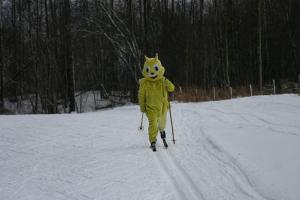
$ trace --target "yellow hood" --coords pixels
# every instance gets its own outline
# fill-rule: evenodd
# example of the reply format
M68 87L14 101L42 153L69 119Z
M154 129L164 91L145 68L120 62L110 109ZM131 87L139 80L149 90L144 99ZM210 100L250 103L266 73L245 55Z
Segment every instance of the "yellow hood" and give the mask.
M163 78L165 70L165 69L162 65L159 59L158 58L158 54L156 54L155 58L147 58L149 57L145 56L145 61L142 73L144 77L148 79L149 80L155 81L160 79Z

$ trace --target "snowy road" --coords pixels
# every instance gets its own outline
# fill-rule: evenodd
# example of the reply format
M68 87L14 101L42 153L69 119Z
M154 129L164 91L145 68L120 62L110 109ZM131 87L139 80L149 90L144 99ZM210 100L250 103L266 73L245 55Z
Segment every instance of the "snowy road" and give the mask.
M173 113L175 128L176 144L172 145L169 124L167 128L169 148L165 150L161 141L158 142L158 150L155 154L149 148L146 131L139 133L137 129L141 117L137 106L128 106L111 110L83 114L61 115L34 115L0 116L0 200L69 200L113 200L118 199L139 200L143 199L168 200L249 200L253 199L296 200L300 199L300 97L295 95L279 95L236 99L227 101L181 104L173 103Z

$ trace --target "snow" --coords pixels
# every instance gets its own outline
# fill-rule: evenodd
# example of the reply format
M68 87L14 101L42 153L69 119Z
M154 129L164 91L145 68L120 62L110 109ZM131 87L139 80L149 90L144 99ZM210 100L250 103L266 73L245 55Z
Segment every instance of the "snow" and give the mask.
M138 132L141 116L138 106L128 106L102 111L80 114L36 115L18 115L0 116L0 200L29 200L42 199L71 200L142 199L169 200L173 199L242 200L255 199L296 200L300 199L300 116L300 97L296 95L277 95L275 96L260 96L213 102L197 103L172 103L172 111L176 141L175 146L171 140L171 128L169 123L166 130L169 147L167 151L158 137L158 152L151 152L147 139L147 122L144 118L144 132Z
M119 91L112 91L112 93L107 100L102 96L100 91L89 91L85 92L81 91L77 91L75 99L77 111L80 113L87 112L91 112L96 110L108 108L113 106L113 104L122 105L130 104L130 99L128 98L129 94L125 94ZM35 103L35 95L29 95L25 97L18 96L17 99L13 98L6 98L4 101L4 107L12 113L17 114L33 114L33 106ZM64 108L60 100L57 104L58 113L68 113L68 110ZM39 99L38 110L40 113L42 109L42 105Z

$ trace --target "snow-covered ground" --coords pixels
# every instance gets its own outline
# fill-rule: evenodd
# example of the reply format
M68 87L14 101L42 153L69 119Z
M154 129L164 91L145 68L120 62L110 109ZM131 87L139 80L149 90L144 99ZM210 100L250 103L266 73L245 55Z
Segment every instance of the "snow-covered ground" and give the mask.
M75 99L76 103L76 108L79 113L87 112L91 112L100 109L104 108L111 107L113 102L112 101L118 102L118 104L129 104L129 100L130 99L126 98L121 99L116 96L121 95L118 91L113 92L114 95L115 93L115 97L110 96L110 99L105 99L102 96L100 91L88 91L86 92L78 91L77 90ZM4 101L4 107L12 113L17 114L32 114L34 109L33 108L35 104L35 95L28 95L27 98L23 97L23 101L22 99L19 95L18 99L12 98L13 99L7 98ZM68 113L68 110L63 109L62 101L59 102L57 106L58 113ZM40 114L42 111L42 105L39 99L38 110Z
M141 134L137 131L141 115L137 106L127 106L110 110L81 114L0 116L0 200L113 200L117 199L140 200L171 200L175 199L198 200L246 200L255 199L296 200L300 199L300 97L296 95L279 95L277 96L261 96L214 102L198 103L173 103L173 119L175 127L176 145L171 144L171 129L169 123L167 128L169 149L164 149L160 139L158 143L158 150L155 154L149 148L146 129ZM147 124L144 118L145 129Z

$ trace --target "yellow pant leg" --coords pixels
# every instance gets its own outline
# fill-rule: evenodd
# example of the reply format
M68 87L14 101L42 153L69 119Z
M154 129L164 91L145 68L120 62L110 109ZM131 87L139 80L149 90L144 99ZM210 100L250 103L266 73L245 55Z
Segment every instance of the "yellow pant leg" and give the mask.
M158 120L158 127L159 131L163 131L164 130L166 126L166 122L167 112L168 110L166 106L164 106Z
M156 142L156 138L158 133L158 117L159 117L158 113L151 111L153 112L149 112L145 113L147 114L147 116L149 124L148 131L149 139L150 143L155 142Z

